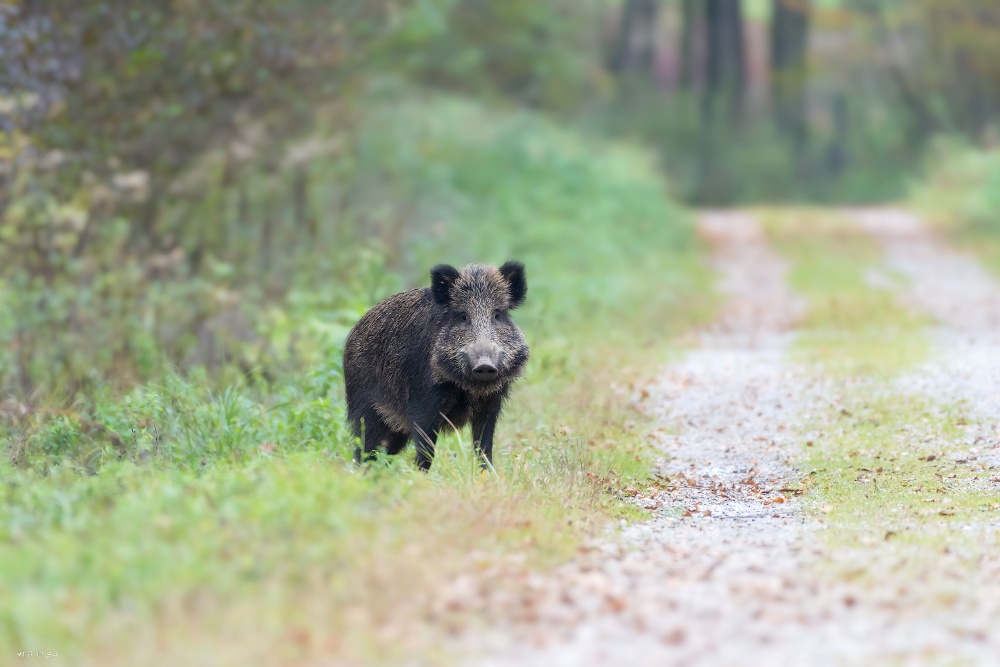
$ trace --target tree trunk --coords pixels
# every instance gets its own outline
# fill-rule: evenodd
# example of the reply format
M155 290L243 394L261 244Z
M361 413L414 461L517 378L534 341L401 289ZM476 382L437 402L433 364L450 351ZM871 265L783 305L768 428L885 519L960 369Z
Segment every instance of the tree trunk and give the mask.
M740 0L703 0L707 42L705 91L703 101L703 111L706 120L713 119L720 99L734 118L741 113L746 80L745 69L745 48L743 36L743 21Z
M697 0L681 0L680 54L679 63L679 87L683 90L690 90L694 88L697 78L695 70L696 64L695 49L697 44L701 26L696 8Z
M801 162L808 139L805 102L805 95L808 78L807 52L810 21L808 0L774 0L770 36L770 71L773 110L775 124L780 132L790 137L797 162Z
M656 27L659 10L658 0L642 0L639 9L639 24L637 32L638 42L635 47L635 55L633 69L646 75L652 75L654 67L656 40Z
M848 100L847 95L841 91L832 101L831 112L833 120L833 135L827 148L825 159L826 174L829 179L836 179L840 177L848 165L850 157L848 147L850 134Z
M718 201L728 197L727 175L718 157L721 148L732 136L731 127L737 124L742 113L746 78L745 69L746 65L741 0L702 0L706 42L705 79L701 97L701 116L699 143L699 201Z
M923 143L925 139L938 131L938 122L932 110L921 91L915 86L906 69L906 52L901 52L897 36L886 14L886 8L879 6L874 8L875 32L878 39L887 46L890 56L885 66L890 80L894 83L900 100L910 111L911 119L907 132L909 145L917 146Z

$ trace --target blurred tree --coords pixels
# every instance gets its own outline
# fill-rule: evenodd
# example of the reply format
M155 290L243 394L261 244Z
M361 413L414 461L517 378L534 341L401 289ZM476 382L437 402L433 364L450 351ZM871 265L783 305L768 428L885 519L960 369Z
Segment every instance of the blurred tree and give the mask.
M807 57L810 9L809 0L773 0L770 33L770 60L772 105L775 121L780 132L787 134L791 139L796 160L801 163L804 156L808 134L805 104L808 78Z
M975 136L1000 122L1000 4L992 0L918 0L908 13L899 8L895 16L882 19L896 25L902 43L896 47L900 58L907 58L911 64L909 75L912 87L919 88L918 94L930 100L932 104L948 109L947 123Z
M681 90L691 90L699 79L696 71L697 61L696 55L700 37L703 32L702 24L703 14L697 11L699 0L681 0L680 33L679 76L678 83Z
M698 186L694 198L699 201L711 201L723 196L731 187L722 157L728 150L728 145L732 140L732 129L738 129L742 119L743 103L746 86L746 63L743 18L741 0L703 0L703 20L689 22L686 27L700 26L704 31L705 56L704 77L700 94L700 118L698 138Z
M625 0L620 15L617 33L610 47L607 60L608 69L619 77L633 73L651 75L655 52L657 16L659 11L659 0Z
M746 85L746 64L743 17L741 0L704 0L706 41L707 46L705 86L702 105L703 115L710 125L714 123L720 99L732 118L738 117L741 112Z

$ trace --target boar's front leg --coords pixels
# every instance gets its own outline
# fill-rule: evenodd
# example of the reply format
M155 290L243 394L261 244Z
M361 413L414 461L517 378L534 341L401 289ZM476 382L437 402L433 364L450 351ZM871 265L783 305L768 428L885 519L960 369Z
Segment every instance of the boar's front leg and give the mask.
M413 440L416 448L416 464L420 470L429 471L434 455L437 435L437 431L432 428L429 429L416 424L413 436Z
M436 441L441 420L441 409L443 402L443 395L441 391L433 390L428 392L410 405L408 409L412 426L411 436L416 449L416 465L423 471L429 471L434 456Z
M472 429L474 449L478 457L482 459L481 463L484 469L492 466L492 454L494 433L501 410L504 396L500 393L486 398L479 404L475 406L472 418Z

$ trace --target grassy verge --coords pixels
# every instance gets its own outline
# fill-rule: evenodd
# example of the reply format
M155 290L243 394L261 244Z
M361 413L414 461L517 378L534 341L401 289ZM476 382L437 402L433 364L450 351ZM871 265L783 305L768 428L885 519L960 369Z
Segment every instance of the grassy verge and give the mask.
M947 570L948 577L973 577L979 560L994 547L975 526L989 525L1000 517L989 467L977 462L975 446L969 444L968 432L976 427L962 406L943 404L934 397L906 393L892 382L924 360L929 347L924 319L897 304L893 291L865 279L878 266L879 254L871 241L835 218L806 213L773 215L768 226L777 246L792 263L792 283L807 300L809 309L796 352L806 360L818 362L818 372L827 377L826 407L815 412L800 435L807 445L797 465L806 473L802 482L815 512L828 529L823 533L836 576L869 583L880 582L906 599L906 582L919 580L933 591L931 603L948 602L949 579L938 576Z
M608 516L630 511L607 491L641 482L649 471L642 418L629 407L639 381L669 355L673 336L705 318L713 303L688 220L668 199L646 157L617 146L582 140L530 115L492 113L455 99L419 97L374 107L350 169L369 171L385 208L371 211L388 225L408 205L421 212L376 241L333 235L341 282L317 284L307 271L285 301L262 308L255 323L270 348L298 361L276 378L255 373L226 387L199 371L163 373L122 394L112 384L50 409L28 409L13 399L2 404L8 459L3 462L0 513L0 653L53 649L72 664L364 664L417 653L435 661L448 610L435 607L434 591L457 576L502 560L539 568L563 558ZM497 475L480 474L461 436L446 437L430 475L416 474L408 455L363 473L348 462L353 444L345 428L338 357L345 329L371 302L396 289L425 282L426 267L435 262L501 261L518 257L528 265L529 303L516 315L533 349L530 369L499 428ZM317 179L344 167L331 159L314 167Z

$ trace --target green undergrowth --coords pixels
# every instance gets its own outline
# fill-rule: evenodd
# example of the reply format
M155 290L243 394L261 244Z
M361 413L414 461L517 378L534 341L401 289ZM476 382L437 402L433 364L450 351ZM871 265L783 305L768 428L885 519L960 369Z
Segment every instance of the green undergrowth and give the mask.
M949 143L940 144L927 162L926 176L911 187L911 202L914 207L924 213L953 244L977 254L993 271L1000 272L1000 148L976 149Z
M798 329L799 334L794 352L802 362L821 365L825 372L840 375L858 375L888 374L921 361L927 353L928 341L921 329L928 319L899 305L896 293L906 285L902 278L881 268L881 253L873 240L834 214L806 209L771 213L764 216L765 225L774 246L790 263L788 279L793 290L805 300L806 310Z
M383 224L370 239L331 230L331 273L304 270L284 299L256 305L254 326L269 356L243 375L156 363L150 377L136 385L90 378L91 392L30 403L14 397L0 405L7 458L0 465L0 651L11 654L34 647L55 647L74 664L274 664L275 660L323 660L330 665L374 662L436 647L433 593L461 574L505 561L540 568L563 559L608 516L634 516L615 491L647 480L651 460L644 417L631 407L641 384L670 354L672 337L708 317L714 303L687 215L670 201L647 157L626 147L580 139L534 115L491 112L461 100L413 93L374 105L350 155L321 156L311 167L315 183L348 169ZM392 291L425 283L432 263L499 262L512 257L527 264L529 293L524 309L514 314L532 347L532 360L498 428L496 471L480 472L464 434L445 436L429 476L414 471L410 452L362 472L349 461L354 444L344 424L340 348L349 325L373 302ZM320 275L346 276L341 282L318 280ZM152 336L149 355L159 355Z

